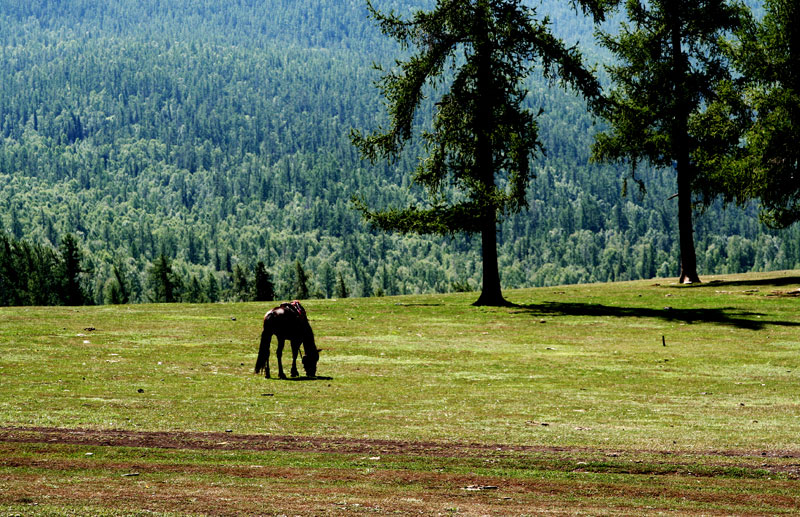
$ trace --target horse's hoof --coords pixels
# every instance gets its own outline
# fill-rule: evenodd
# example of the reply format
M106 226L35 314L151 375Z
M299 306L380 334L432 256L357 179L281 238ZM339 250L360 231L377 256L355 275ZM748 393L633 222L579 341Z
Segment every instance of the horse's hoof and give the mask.
M291 373L291 377L293 377L294 378L299 376L299 373L296 371L292 372Z
M286 375L282 373L280 375L279 373L279 378L282 379L287 379Z

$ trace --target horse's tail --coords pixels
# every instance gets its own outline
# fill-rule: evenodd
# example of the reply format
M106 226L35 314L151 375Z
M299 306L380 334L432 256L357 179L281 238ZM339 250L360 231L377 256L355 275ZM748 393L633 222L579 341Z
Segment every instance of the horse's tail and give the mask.
M254 373L258 374L266 368L268 367L270 341L272 337L272 333L271 329L268 329L268 322L265 316L263 332L262 330L259 351L255 366Z

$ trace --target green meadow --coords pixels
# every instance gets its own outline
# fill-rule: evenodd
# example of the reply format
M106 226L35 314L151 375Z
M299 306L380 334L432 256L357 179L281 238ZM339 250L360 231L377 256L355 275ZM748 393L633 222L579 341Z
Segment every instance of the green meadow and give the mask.
M552 513L616 514L765 514L792 513L800 503L798 477L800 466L800 271L703 278L702 285L680 286L669 279L507 291L512 308L473 308L476 293L304 301L321 353L317 379L277 380L253 375L262 318L271 303L0 308L0 508L11 514L253 514L404 513L484 515ZM59 440L57 429L150 436L164 432L206 440L212 446L135 444L99 440L82 443ZM259 437L306 446L253 447ZM249 445L239 448L225 437L250 436ZM288 345L283 355L287 372L291 358ZM273 342L272 371L278 373Z

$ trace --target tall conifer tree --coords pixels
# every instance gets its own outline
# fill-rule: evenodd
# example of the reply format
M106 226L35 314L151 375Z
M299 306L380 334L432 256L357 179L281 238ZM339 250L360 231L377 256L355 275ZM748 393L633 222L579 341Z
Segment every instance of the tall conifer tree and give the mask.
M295 265L295 274L293 284L293 296L299 300L305 300L310 298L308 283L309 279L307 274L304 269L300 260L296 260Z
M66 305L71 306L84 305L89 300L82 286L81 276L85 271L82 262L82 254L77 240L71 233L67 233L63 238L59 248L61 260L62 302Z
M173 270L170 260L163 251L154 261L148 272L150 285L153 293L151 301L158 303L173 303L178 301L178 292L180 285L180 280Z
M749 17L739 34L739 44L734 46L733 53L738 68L746 79L748 101L756 116L745 137L747 144L747 158L739 163L736 190L738 195L746 199L757 197L762 201L762 218L772 227L787 227L800 219L800 0L764 0L766 13L760 23Z
M617 35L600 34L601 43L613 53L618 63L607 67L615 86L601 112L611 125L610 130L598 135L594 149L594 156L599 159L617 161L629 160L634 171L640 162L646 161L655 166L674 168L677 174L677 187L681 272L680 283L699 282L694 243L692 216L694 194L714 195L711 178L714 174L704 166L715 163L708 156L709 152L725 146L709 141L707 130L694 123L698 117L703 117L706 107L715 102L722 83L729 82L731 77L721 44L721 36L737 28L741 13L739 6L725 0L626 0L625 5L628 20Z
M532 176L531 157L542 149L535 114L522 106L526 93L522 83L537 63L546 78L558 78L595 103L600 97L600 88L594 76L583 64L578 50L568 47L552 34L547 18L538 18L535 10L525 6L521 0L438 0L432 11L417 11L409 21L391 13L379 13L368 0L369 9L385 34L398 40L404 48L414 47L415 53L386 73L378 84L387 101L391 125L367 136L354 130L353 140L363 156L374 163L380 159L396 160L412 136L416 112L429 86L436 90L446 83L449 87L438 100L431 130L421 134L428 156L420 161L412 179L427 190L428 203L404 208L372 209L361 200L355 202L369 222L385 230L438 234L464 232L481 234L483 261L483 288L476 305L504 305L498 269L497 246L497 223L504 216L527 207L527 187ZM579 0L584 10L602 18L601 1Z
M259 261L256 266L254 283L255 297L255 301L271 301L275 299L275 291L271 275L266 269L266 267L263 261Z

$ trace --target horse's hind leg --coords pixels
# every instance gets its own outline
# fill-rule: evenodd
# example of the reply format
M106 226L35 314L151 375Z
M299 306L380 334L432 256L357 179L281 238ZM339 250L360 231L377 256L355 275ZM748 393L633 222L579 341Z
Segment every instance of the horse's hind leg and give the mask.
M292 377L298 377L299 375L296 364L296 360L298 355L299 349L301 343L298 341L291 341L292 355L292 365L290 373Z
M282 354L284 346L284 339L279 338L276 351L279 370L279 379L287 379L283 369L282 364Z

